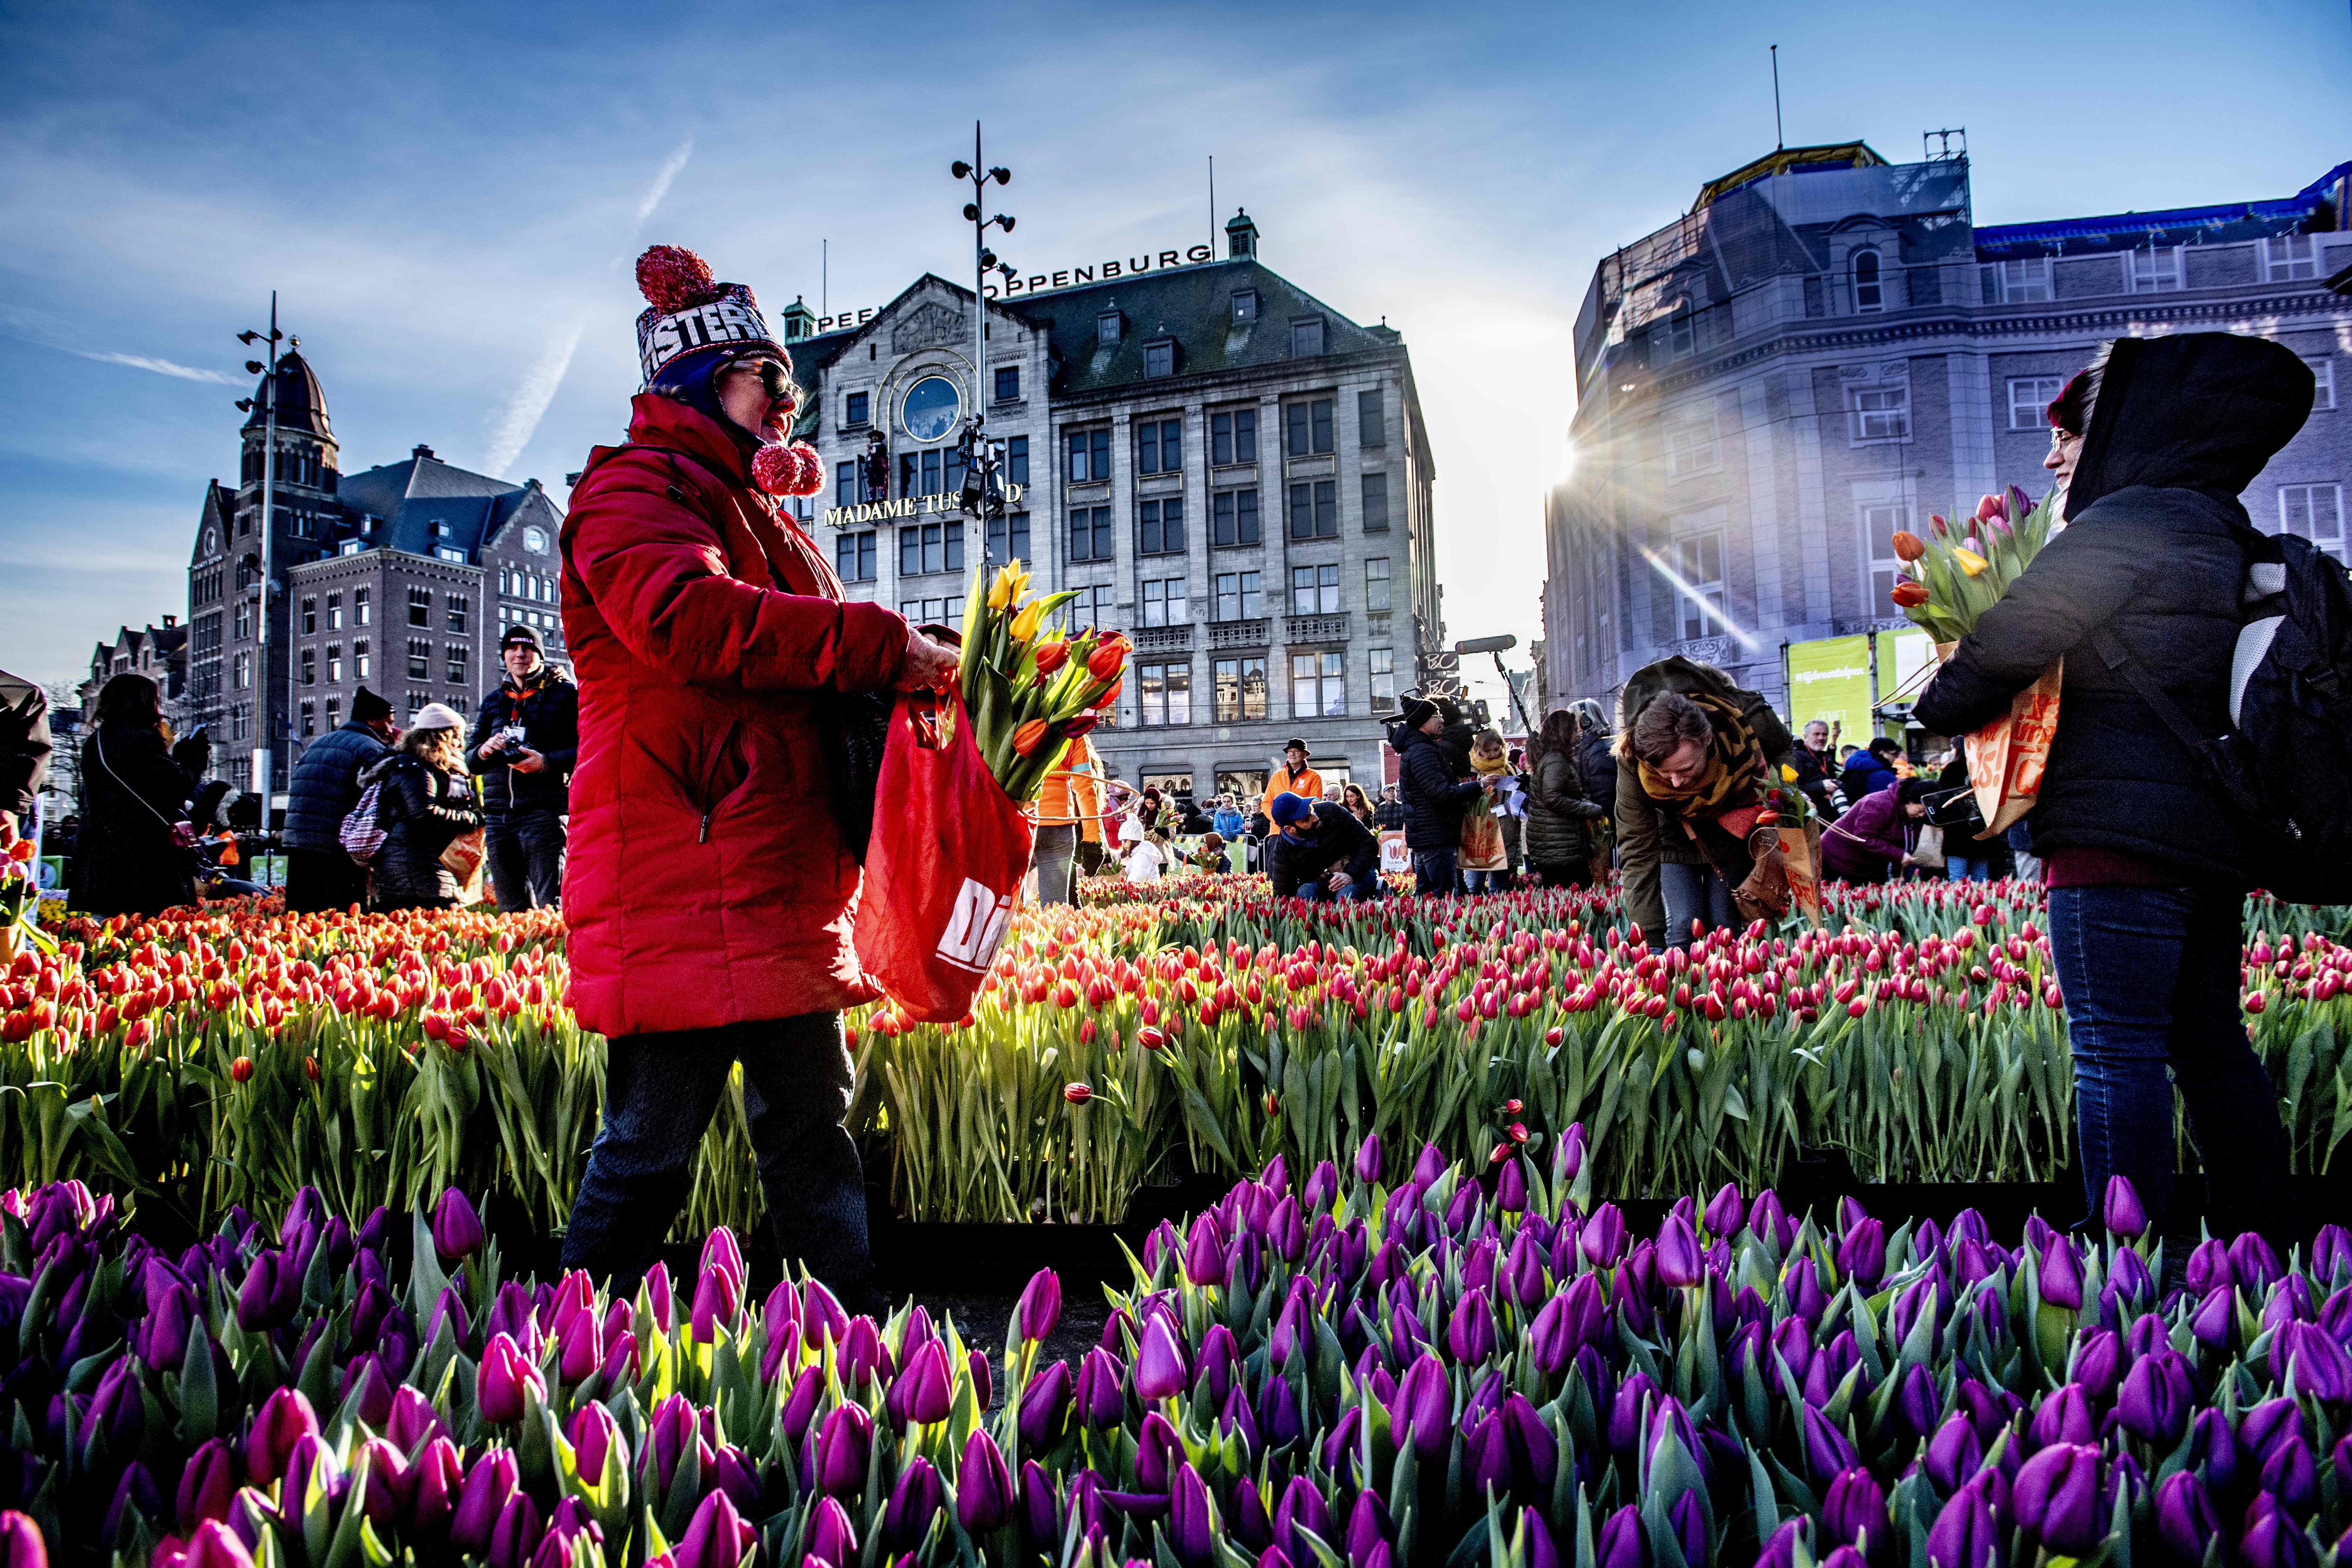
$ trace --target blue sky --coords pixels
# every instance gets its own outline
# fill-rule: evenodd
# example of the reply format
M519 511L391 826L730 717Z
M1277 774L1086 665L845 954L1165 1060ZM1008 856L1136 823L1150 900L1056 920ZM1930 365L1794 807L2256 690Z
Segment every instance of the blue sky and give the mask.
M1206 159L1214 154L1221 216L1244 204L1262 226L1266 261L1345 313L1400 327L1411 350L1438 463L1439 566L1454 636L1538 632L1541 489L1559 472L1572 397L1568 330L1598 256L1683 212L1698 184L1772 145L1768 45L1779 43L1790 143L1864 137L1892 159L1916 158L1923 128L1968 127L1979 223L2286 195L2352 153L2352 25L2343 0L2016 4L1969 5L845 5L824 9L670 5L0 5L0 668L43 679L78 673L95 638L184 607L184 567L205 479L235 476L244 352L230 334L262 319L272 287L323 379L347 470L392 460L420 441L458 465L560 484L593 443L617 438L635 380L628 256L655 239L692 245L772 304L818 295L820 241L830 240L832 305L881 304L926 268L960 277L968 242L947 168L982 116L1020 226L1004 252L1026 269L1207 237Z

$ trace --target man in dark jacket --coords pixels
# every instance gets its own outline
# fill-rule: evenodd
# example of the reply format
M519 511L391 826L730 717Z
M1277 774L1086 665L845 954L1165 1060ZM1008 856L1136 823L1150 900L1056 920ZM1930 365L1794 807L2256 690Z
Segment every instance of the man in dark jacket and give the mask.
M1400 830L1407 826L1408 816L1396 784L1391 784L1384 786L1375 805L1375 824L1381 830Z
M1800 744L1791 752L1790 763L1796 773L1796 784L1825 821L1835 821L1852 803L1842 788L1831 750L1832 741L1829 723L1817 718L1803 725Z
M29 816L48 773L53 747L46 695L37 686L0 671L0 847L5 847L20 833L22 819Z
M283 839L287 853L287 907L289 912L319 912L346 909L365 900L367 868L354 862L341 843L341 826L361 795L360 773L384 756L396 732L388 701L362 686L353 700L351 719L340 728L305 746L289 782Z
M1417 894L1442 895L1454 893L1462 823L1466 808L1485 786L1469 777L1466 757L1458 755L1438 737L1446 722L1437 705L1421 698L1407 698L1390 732L1389 742L1401 755L1401 790L1408 813L1406 845L1412 856Z
M1839 788L1848 803L1856 802L1900 781L1893 762L1903 752L1900 743L1890 738L1879 737L1869 742L1867 749L1853 753L1840 779Z
M2082 1171L2095 1213L2110 1175L2126 1175L2159 1226L2171 1205L2174 1089L2179 1089L2208 1179L2208 1224L2215 1235L2280 1226L2287 1162L2274 1089L2246 1038L2239 997L2245 846L2223 797L2133 683L2161 691L2204 735L2224 733L2242 580L2255 534L2237 497L2305 421L2314 399L2313 374L2291 350L2273 342L2216 332L2115 342L2103 365L2075 380L2052 408L2057 447L2082 437L2064 505L2068 525L1980 618L1919 700L1916 717L1931 731L1962 735L2009 711L2013 696L2063 658L2054 734L2032 820L2033 849L2048 862L2050 945L2070 1019Z
M488 869L500 911L555 905L560 900L565 853L569 784L578 751L578 689L567 674L545 663L538 633L526 625L508 627L499 650L509 677L480 703L467 744L468 770L480 778Z
M1373 899L1380 896L1378 845L1370 832L1346 807L1287 794L1276 797L1271 816L1276 836L1268 841L1273 852L1271 879L1274 895L1307 900Z

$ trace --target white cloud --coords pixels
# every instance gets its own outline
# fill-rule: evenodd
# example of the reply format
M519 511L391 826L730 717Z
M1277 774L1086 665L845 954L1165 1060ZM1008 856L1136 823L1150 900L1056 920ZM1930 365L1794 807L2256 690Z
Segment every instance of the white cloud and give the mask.
M485 462L490 473L504 477L531 438L568 371L582 335L583 321L576 317L548 345L495 421Z
M188 366L163 358L116 352L95 352L80 350L68 350L82 358L143 370L163 375L197 382L229 385L241 384L238 379L216 371Z
M694 149L694 139L689 136L672 154L665 163L635 210L630 230L632 243L647 219L667 195L672 184L691 156Z

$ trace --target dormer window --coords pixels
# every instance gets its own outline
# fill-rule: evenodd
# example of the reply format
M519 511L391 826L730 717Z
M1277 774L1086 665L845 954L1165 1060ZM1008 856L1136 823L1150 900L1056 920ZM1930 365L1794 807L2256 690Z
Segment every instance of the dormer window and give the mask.
M1855 310L1859 312L1872 312L1884 310L1884 290L1881 275L1881 260L1876 249L1864 248L1855 252L1852 260L1852 268Z
M1174 372L1174 354L1175 345L1172 340L1164 339L1146 343L1144 351L1144 374L1147 378L1159 378L1171 376Z
M447 538L451 532L450 526L446 520L435 519L432 524L432 535L436 538Z
M1259 297L1255 289L1239 289L1232 295L1232 320L1236 322L1247 322L1256 320L1259 310Z
M1295 358L1318 357L1325 353L1325 324L1321 317L1310 318L1291 322L1291 355Z
M1097 317L1097 346L1110 346L1118 344L1121 341L1123 319L1118 311L1112 310L1104 312Z

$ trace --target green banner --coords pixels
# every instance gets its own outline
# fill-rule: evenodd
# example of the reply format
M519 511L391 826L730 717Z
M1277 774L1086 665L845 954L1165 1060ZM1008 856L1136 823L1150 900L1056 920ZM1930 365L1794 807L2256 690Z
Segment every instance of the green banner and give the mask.
M1834 738L1851 745L1864 743L1874 731L1871 715L1873 703L1871 646L1867 634L1789 644L1787 647L1790 730L1801 735L1804 726L1819 719L1830 723Z

